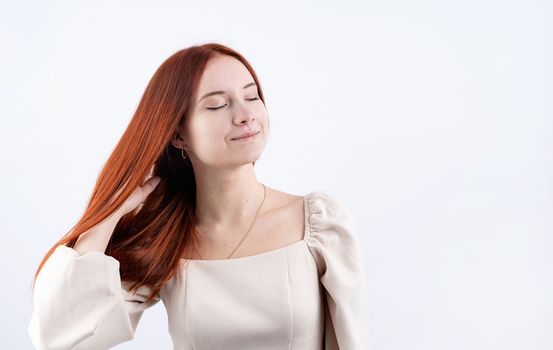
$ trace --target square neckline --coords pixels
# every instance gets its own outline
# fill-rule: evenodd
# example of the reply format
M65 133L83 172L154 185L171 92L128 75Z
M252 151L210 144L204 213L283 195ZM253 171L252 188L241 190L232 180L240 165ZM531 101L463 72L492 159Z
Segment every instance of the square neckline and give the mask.
M308 234L310 233L309 216L310 212L309 209L308 198L312 193L312 192L303 196L304 227L302 239L299 240L282 247L277 248L267 251L251 255L233 258L221 259L193 259L181 258L181 260L185 260L186 262L201 263L220 263L236 261L256 258L266 256L272 254L278 253L278 252L290 249L303 242L307 242Z

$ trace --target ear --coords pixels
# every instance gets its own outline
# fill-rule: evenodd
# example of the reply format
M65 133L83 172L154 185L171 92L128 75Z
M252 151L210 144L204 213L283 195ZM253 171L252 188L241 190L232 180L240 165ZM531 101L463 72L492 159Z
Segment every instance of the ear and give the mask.
M171 139L171 144L176 148L183 149L181 148L186 148L186 145L179 131L176 131L172 138Z

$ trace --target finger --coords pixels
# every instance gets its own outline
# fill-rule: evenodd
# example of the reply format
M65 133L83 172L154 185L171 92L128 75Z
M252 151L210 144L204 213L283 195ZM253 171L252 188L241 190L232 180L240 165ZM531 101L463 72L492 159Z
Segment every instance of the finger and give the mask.
M150 194L153 190L157 186L161 179L159 176L155 176L146 181L146 182L142 188L144 192L144 195L145 197Z
M152 177L154 171L155 165L156 164L153 164L150 169L147 176L148 178Z
M154 172L155 164L151 166L145 178L144 178L142 183L145 184L145 182L151 178Z

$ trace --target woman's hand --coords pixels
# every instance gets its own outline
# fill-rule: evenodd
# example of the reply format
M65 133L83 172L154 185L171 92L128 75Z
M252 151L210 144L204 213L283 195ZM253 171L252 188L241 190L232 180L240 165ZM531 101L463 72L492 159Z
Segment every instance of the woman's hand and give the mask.
M133 193L129 196L125 202L117 209L118 216L121 217L135 209L145 201L148 196L157 186L160 181L160 177L156 176L151 177L152 170L150 171L145 182L144 182L142 186L137 186Z
M90 251L96 251L105 252L108 243L114 231L116 225L122 216L133 210L146 200L147 196L153 191L160 181L160 177L151 177L153 166L148 175L147 179L142 186L138 186L125 202L109 217L100 223L81 234L73 247L78 253L82 255ZM115 196L109 200L110 204L116 196Z

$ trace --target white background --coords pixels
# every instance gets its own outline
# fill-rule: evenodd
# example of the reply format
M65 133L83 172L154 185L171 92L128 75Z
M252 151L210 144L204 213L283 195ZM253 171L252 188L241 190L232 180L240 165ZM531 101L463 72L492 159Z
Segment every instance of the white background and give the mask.
M347 1L217 1L206 4L202 1L2 1L0 9L1 195L0 210L2 301L0 349L31 349L27 328L32 309L30 289L33 274L44 253L79 219L102 165L126 127L153 72L172 53L187 46L213 41L225 44L244 54L258 73L271 120L271 135L265 152L255 166L259 180L272 187L298 195L322 189L344 201L356 219L368 279L369 345L370 350L407 349L553 349L553 340L553 36L553 3L545 1L405 1L355 2ZM117 349L171 349L164 306L160 303L145 312L134 339Z

